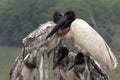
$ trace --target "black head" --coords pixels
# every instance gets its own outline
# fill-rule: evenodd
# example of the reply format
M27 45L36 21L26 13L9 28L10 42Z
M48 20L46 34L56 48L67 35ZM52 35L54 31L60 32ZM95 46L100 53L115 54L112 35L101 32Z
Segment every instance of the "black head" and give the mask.
M73 21L75 20L75 13L71 10L69 11L67 11L64 16L66 16L67 20L72 22Z
M75 58L75 59L74 63L77 65L85 63L84 62L84 56L80 51L80 54L79 52Z
M61 63L64 58L68 55L69 51L67 47L65 46L61 46L63 47L60 47L58 51L57 60L54 65L53 69L55 69L55 67Z
M54 12L53 19L54 23L56 23L57 24L61 17L65 15L61 12L62 11L57 10Z
M77 54L75 58L74 63L69 69L69 70L73 68L75 65L79 65L84 63L85 61L84 60L84 56L81 52Z
M75 19L75 13L71 10L69 11L67 11L63 17L61 17L57 24L53 29L48 35L46 38L50 37L51 36L60 29L63 29L70 26L71 24Z
M61 46L63 47L60 47L58 52L58 56L64 57L68 55L69 51L67 47L65 46Z

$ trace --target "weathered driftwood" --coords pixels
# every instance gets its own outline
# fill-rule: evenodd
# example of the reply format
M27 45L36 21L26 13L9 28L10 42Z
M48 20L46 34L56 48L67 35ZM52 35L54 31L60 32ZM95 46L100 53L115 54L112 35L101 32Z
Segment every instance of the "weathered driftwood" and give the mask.
M46 24L41 24L40 27L39 27L28 35L28 36L23 39L23 47L22 52L16 59L12 69L11 68L10 75L10 80L35 80L35 77L38 70L40 60L40 56L46 54L51 53L49 52L53 50L51 49L53 49L59 44L60 40L59 33L57 33L53 36L47 39L46 38L46 37L53 27L54 26L56 25L54 23L50 21L51 22L44 23Z
M43 56L41 56L41 60L39 69L40 75L40 80L43 80L43 72L44 74L43 69Z

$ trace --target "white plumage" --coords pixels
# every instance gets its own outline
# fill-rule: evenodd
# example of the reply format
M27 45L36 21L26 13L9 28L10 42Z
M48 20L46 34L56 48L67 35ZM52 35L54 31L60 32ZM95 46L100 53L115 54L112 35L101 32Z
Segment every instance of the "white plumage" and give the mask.
M71 39L74 43L75 46L80 50L81 50L84 55L91 55L101 63L104 65L105 65L105 67L111 70L116 68L117 66L117 62L116 58L111 50L103 38L87 23L85 21L81 19L76 19L71 23L70 27L70 31L64 36L67 38Z
M54 34L55 33L56 33L59 29L64 36L73 41L74 44L80 51L81 52L85 55L90 55L92 56L105 66L107 68L111 70L116 68L117 66L117 62L116 58L111 50L105 41L99 34L99 33L96 32L88 23L81 19L74 19L76 18L75 15L74 11L70 10L65 13L65 14L60 20L50 33L48 34L47 38Z

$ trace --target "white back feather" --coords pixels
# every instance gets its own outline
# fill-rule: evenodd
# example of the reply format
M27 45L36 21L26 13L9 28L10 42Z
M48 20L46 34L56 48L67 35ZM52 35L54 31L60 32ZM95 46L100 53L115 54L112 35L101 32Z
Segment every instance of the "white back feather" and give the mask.
M115 69L117 66L117 62L116 58L111 50L104 40L99 34L99 33L96 32L89 24L84 21L80 19L76 19L76 20L72 22L71 27L71 29L69 33L71 37L74 41L75 46L79 49L81 49L85 56L86 55L91 55L96 59L103 64L109 69L112 70L110 69Z

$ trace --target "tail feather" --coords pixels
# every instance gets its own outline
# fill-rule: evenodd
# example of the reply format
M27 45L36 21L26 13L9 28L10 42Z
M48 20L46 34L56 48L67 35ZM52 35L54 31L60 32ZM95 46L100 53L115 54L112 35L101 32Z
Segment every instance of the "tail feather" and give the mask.
M111 62L109 62L108 68L111 70L116 68L118 63L117 64L117 60L115 56L109 47L106 43L105 41L105 45L108 51L108 52L110 59Z

